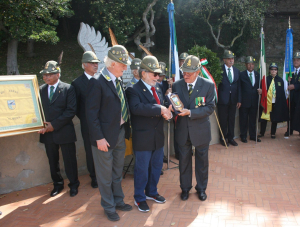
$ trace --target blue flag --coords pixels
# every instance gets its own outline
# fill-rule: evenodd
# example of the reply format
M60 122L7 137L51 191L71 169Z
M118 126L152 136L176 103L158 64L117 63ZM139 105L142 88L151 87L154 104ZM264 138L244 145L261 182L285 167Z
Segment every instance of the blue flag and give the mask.
M180 79L179 72L179 63L178 56L177 41L175 24L174 11L174 5L172 2L168 4L168 8L167 9L169 16L170 37L170 53L171 65L170 70L171 68L171 74L174 79L172 80L176 81Z
M289 95L288 84L288 77L292 77L292 73L294 72L293 59L293 31L290 27L286 32L286 38L285 57L283 74L284 88L286 97L287 99Z

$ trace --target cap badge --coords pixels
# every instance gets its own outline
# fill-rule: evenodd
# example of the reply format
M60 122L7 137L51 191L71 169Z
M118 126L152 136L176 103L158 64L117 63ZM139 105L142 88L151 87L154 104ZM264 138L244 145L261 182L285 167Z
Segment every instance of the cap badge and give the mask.
M45 66L45 69L48 69L49 65L49 62L47 62Z
M148 66L151 67L151 63L148 63Z
M250 61L253 61L252 58L253 57L250 57Z
M187 63L187 66L190 67L191 65L191 59L189 59Z
M113 50L112 53L113 54L115 55L115 50Z

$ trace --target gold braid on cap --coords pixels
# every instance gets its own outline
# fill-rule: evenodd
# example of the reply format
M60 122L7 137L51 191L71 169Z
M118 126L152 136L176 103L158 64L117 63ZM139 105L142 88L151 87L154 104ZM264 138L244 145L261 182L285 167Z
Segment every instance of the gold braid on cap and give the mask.
M152 56L154 55L147 49L142 45L140 44L139 46L147 55Z

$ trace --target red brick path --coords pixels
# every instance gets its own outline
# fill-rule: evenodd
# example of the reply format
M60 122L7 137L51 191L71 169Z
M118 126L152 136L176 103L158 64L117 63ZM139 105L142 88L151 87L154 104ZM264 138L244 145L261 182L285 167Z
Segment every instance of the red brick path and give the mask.
M177 227L194 226L201 227L210 226L214 227L223 226L230 227L257 226L261 227L300 226L300 138L297 133L288 139L283 138L284 129L279 129L275 141L267 133L262 142L257 145L253 141L243 144L237 139L239 146L235 147L230 146L228 150L218 144L210 147L209 156L210 165L208 189L207 188L208 199L204 203L199 200L193 188L191 191L190 198L184 202L180 200L179 176L178 169L166 170L159 183L159 193L167 198L166 204L157 204L152 201L148 202L151 212L141 214L133 204L133 176L129 174L123 182L123 186L126 202L134 206L131 212L118 212L121 218L117 223L108 221L100 205L100 199L99 190L90 188L90 180L88 175L79 177L81 182L79 193L75 198L70 198L67 187L59 196L50 199L49 194L52 189L51 184L36 187L29 189L0 196L0 212L0 223L0 227L17 226L56 226L63 227L90 226L113 227L172 226Z

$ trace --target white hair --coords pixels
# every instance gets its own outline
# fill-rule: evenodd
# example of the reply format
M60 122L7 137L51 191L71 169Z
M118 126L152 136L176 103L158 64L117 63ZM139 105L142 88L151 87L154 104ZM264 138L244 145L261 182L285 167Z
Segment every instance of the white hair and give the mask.
M82 69L85 70L84 63L82 63Z
M115 62L117 62L111 59L107 56L104 57L104 61L106 68L112 67L111 66L114 61Z

